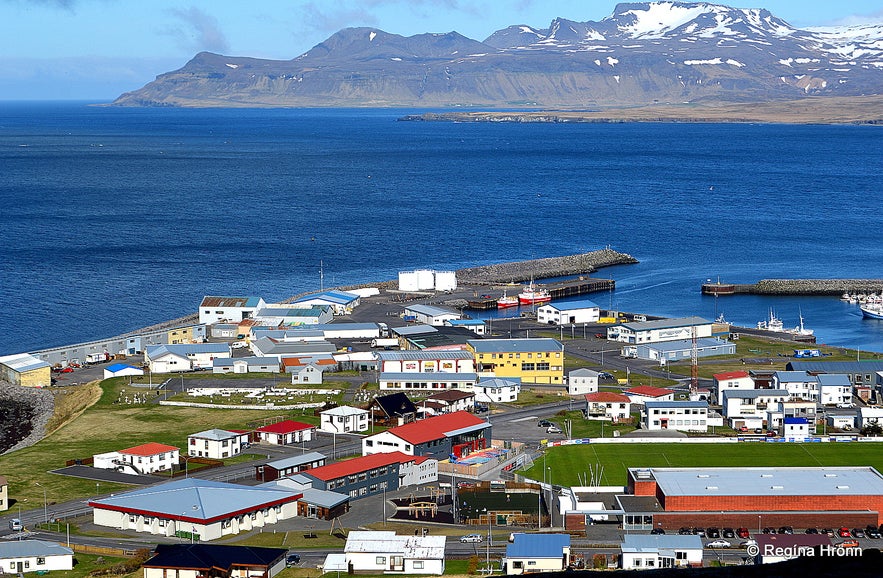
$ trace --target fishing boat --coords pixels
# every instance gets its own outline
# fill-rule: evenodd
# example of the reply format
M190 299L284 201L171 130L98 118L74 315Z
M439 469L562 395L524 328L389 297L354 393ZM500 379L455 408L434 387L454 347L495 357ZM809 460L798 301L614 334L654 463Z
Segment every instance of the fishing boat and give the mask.
M799 325L793 329L787 331L789 333L800 336L809 336L814 334L814 330L805 328L804 324L804 320L802 316L802 311L799 314Z
M860 309L864 318L875 319L879 319L883 320L883 303L874 303L872 304L866 304L860 305Z
M518 296L518 300L520 304L528 305L538 303L542 303L551 301L551 295L547 290L536 288L532 281Z
M518 296L508 296L504 290L502 297L497 300L497 308L505 308L514 307L519 305L519 300Z
M770 309L769 313L769 317L765 320L758 322L756 326L757 329L775 332L783 332L785 331L783 322L775 316L774 310Z

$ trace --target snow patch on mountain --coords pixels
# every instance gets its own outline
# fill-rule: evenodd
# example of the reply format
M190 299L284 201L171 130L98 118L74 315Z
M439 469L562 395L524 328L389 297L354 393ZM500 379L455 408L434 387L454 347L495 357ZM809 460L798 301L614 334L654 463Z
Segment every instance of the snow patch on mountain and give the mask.
M687 5L671 2L649 3L640 9L633 9L620 13L624 16L630 15L634 17L632 25L619 26L623 32L634 38L664 38L666 33L690 22L708 10L708 5L703 4L693 5Z

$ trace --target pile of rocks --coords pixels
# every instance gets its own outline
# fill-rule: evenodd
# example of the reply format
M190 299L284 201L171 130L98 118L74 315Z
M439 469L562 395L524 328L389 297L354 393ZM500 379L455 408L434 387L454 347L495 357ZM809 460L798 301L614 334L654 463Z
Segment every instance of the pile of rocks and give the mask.
M0 381L0 453L4 453L32 445L42 439L45 433L45 427L53 413L54 405L54 397L51 391L46 389L16 386L7 382Z
M591 273L602 267L625 264L634 264L639 262L630 255L609 249L604 249L581 254L483 266L458 270L457 275L458 282L476 284L522 282L530 280Z
M851 293L860 292L868 293L883 290L883 280L876 279L765 279L758 282L753 288L752 293L759 294L782 295L839 295L847 291Z

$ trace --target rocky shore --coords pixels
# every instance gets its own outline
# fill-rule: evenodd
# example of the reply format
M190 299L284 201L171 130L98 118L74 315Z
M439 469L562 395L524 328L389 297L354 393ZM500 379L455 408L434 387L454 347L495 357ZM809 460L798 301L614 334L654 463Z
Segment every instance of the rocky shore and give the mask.
M489 284L518 282L573 275L589 274L600 268L609 266L639 263L632 255L608 249L604 249L581 254L489 265L457 270L458 283L473 284Z
M53 413L54 405L54 397L52 392L46 389L15 386L7 382L0 381L0 454L30 446L43 438L46 426Z

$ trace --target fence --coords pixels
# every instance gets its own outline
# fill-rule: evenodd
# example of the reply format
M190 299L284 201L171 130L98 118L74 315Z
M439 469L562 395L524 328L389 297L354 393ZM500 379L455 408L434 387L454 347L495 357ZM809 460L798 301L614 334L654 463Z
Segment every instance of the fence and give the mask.
M131 549L127 549L95 546L83 544L70 544L69 547L75 552L95 555L117 557L134 557L138 550Z

